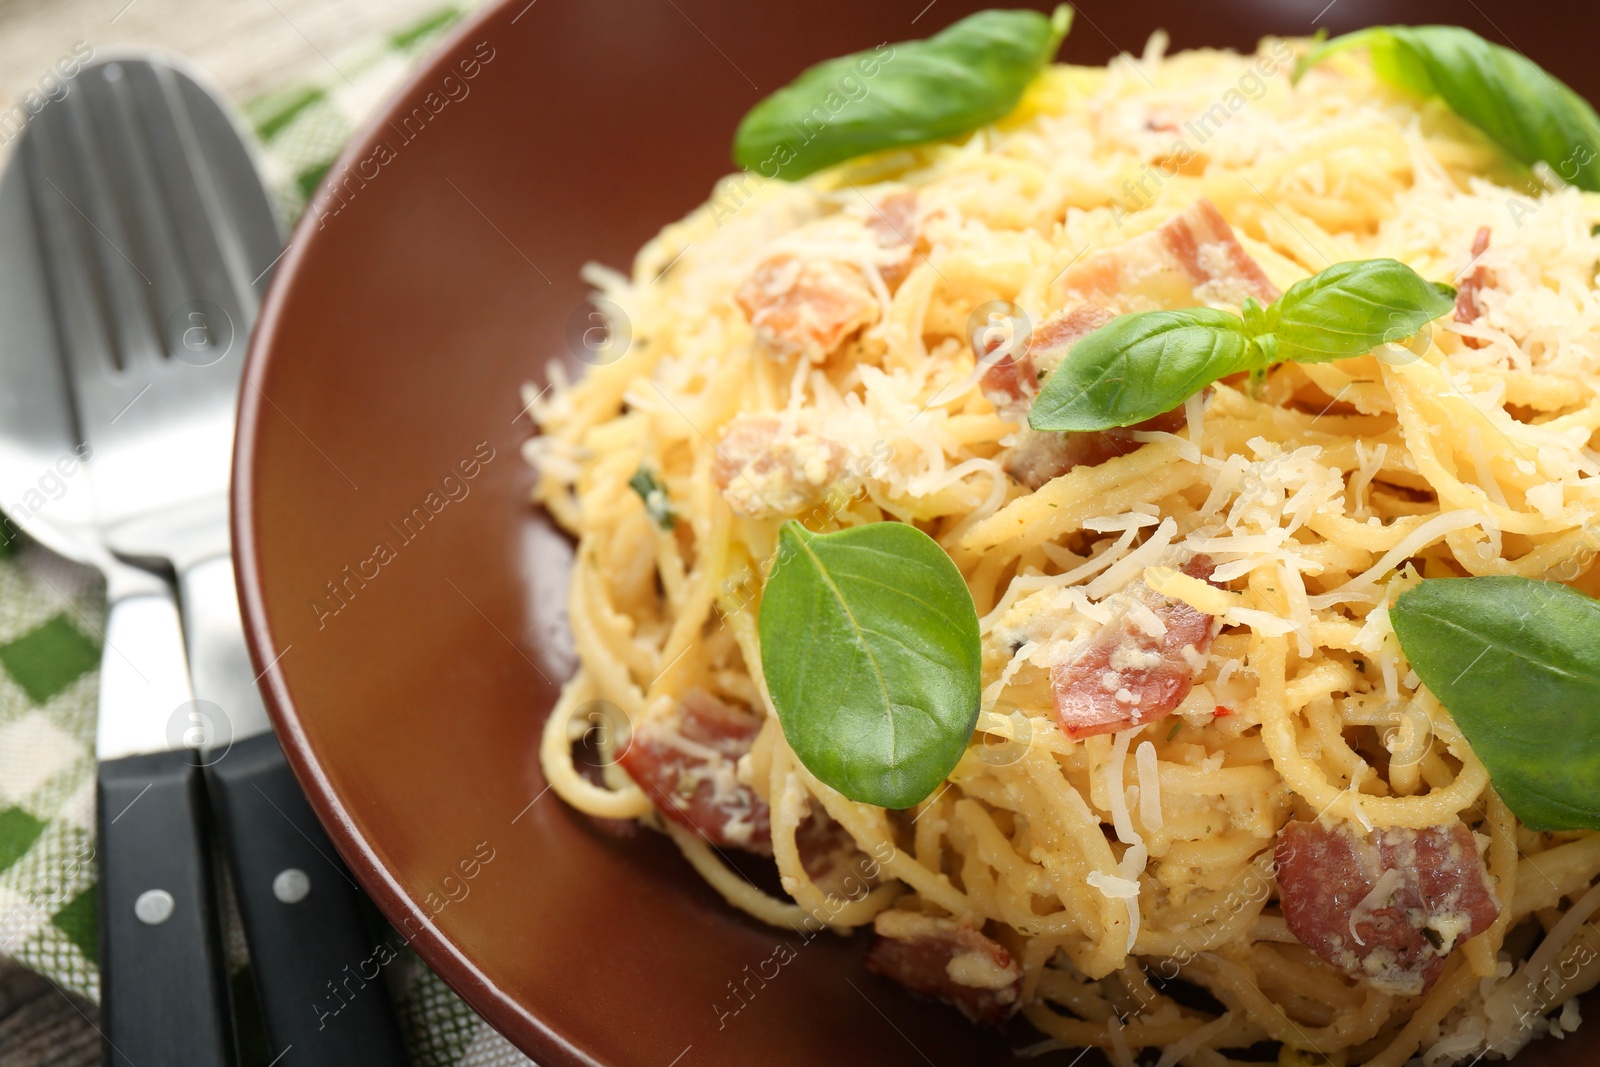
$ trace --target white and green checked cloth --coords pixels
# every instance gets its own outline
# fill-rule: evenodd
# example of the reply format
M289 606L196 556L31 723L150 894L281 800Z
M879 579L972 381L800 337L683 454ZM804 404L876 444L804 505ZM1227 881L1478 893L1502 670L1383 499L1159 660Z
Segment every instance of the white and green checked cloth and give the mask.
M95 725L104 598L98 576L29 543L0 540L0 956L7 956L90 1001L99 1001L94 853ZM259 141L267 179L286 219L295 218L344 143L425 51L464 14L465 5L445 7L382 41L337 60L337 72L325 80L290 86L244 105L244 112ZM432 972L411 956L390 965L398 1016L416 1067L509 1067L530 1063L454 995ZM236 989L248 989L247 965L235 920L229 937ZM266 1060L259 1032L246 1018L239 1025L247 1059Z

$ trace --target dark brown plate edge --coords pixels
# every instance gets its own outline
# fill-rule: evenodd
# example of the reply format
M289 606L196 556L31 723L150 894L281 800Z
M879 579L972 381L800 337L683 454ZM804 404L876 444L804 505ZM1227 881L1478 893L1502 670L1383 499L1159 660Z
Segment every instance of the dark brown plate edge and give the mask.
M269 355L295 292L291 282L310 249L318 217L307 205L277 263L247 350L240 395L233 457L230 519L235 575L247 644L261 694L286 757L308 799L345 863L388 921L399 928L409 922L420 930L408 942L449 987L517 1046L536 1055L542 1067L603 1067L499 989L405 892L361 833L313 750L280 667L260 574L255 479L256 445L265 407L272 403L263 390L271 371ZM498 0L459 21L387 96L387 101L347 142L327 173L342 172L370 154L399 104L448 73L460 47L505 20L514 0Z

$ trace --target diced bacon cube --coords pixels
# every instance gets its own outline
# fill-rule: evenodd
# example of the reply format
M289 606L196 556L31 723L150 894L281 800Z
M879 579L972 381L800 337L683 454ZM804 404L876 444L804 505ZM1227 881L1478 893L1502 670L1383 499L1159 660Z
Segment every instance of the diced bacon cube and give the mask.
M1028 411L1039 391L1039 379L1060 364L1074 344L1110 321L1115 316L1098 304L1084 303L1046 318L1034 332L1026 349L1020 355L1009 354L990 363L980 379L980 387L1002 417L1025 425ZM1138 431L1179 432L1186 424L1186 411L1181 407L1137 425L1090 433L1037 432L1023 426L1003 462L1007 473L1032 490L1038 487L1078 466L1099 464L1140 447L1133 435Z
M1066 357L1072 346L1085 337L1109 323L1116 316L1101 305L1086 302L1075 306L1070 310L1047 317L1035 331L1029 346L1029 351L1038 369L1045 374L1052 370Z
M1074 738L1120 731L1167 716L1191 691L1199 660L1209 649L1213 634L1213 618L1180 601L1157 594L1140 584L1128 592L1129 607L1099 630L1074 658L1057 663L1052 669L1051 682L1056 717L1065 733ZM1198 555L1182 568L1185 574L1208 580L1214 567L1209 557ZM1160 626L1150 627L1147 616L1152 614Z
M799 355L819 364L840 347L847 337L878 320L880 309L876 295L858 267L829 258L803 258L790 254L779 254L764 260L739 289L735 298L765 348L779 356Z
M732 707L700 689L690 689L671 714L641 722L616 761L645 792L661 814L720 846L731 846L766 855L771 855L770 809L765 801L737 778L737 761L749 751L762 724L758 716Z
M919 995L937 999L957 1008L971 1021L997 1027L1013 1014L1019 1006L1023 976L1021 968L1002 945L969 926L955 920L906 911L892 910L880 913L873 924L877 935L865 962L872 972L891 978Z
M1346 821L1332 827L1319 822L1289 822L1280 832L1275 859L1280 902L1289 930L1313 953L1351 977L1365 980L1378 989L1402 996L1425 993L1438 978L1446 956L1456 946L1490 927L1501 908L1490 885L1479 846L1468 826L1458 821L1418 830L1390 826L1359 836Z
M1115 427L1103 431L1058 433L1031 431L1019 434L1019 439L1006 456L1003 465L1007 473L1029 488L1036 490L1049 481L1079 466L1095 466L1115 457L1131 453L1143 445L1134 437L1137 432L1179 432L1187 426L1187 410L1181 406L1146 421L1126 427Z
M1063 304L1073 299L1094 301L1120 313L1190 307L1199 304L1241 305L1247 296L1267 305L1281 294L1259 265L1245 250L1212 202L1203 198L1156 229L1113 248L1092 255L1066 269L1052 288Z
M1098 305L1085 303L1046 317L1033 332L1026 347L1021 353L1011 352L990 362L980 380L980 388L1002 416L1013 422L1024 423L1029 409L1039 390L1039 378L1060 363L1074 344L1111 320L1113 314ZM979 359L986 359L1005 338L995 337L987 343L987 351L975 353Z
M1026 422L1028 412L1037 393L1037 372L1028 352L1006 354L996 359L986 367L980 379L980 387L984 395L994 406L999 415L1011 422L1021 424Z
M1472 267L1459 283L1454 309L1454 320L1463 323L1472 323L1482 316L1484 309L1479 296L1482 289L1494 287L1497 280L1493 272L1478 260L1488 251L1492 229L1482 225L1477 231L1471 249ZM1478 338L1464 338L1465 345L1476 348L1484 347L1485 342Z
M729 505L737 512L755 518L794 514L823 498L831 486L844 474L848 457L846 447L831 439L802 429L787 433L780 418L774 415L741 415L732 420L716 447L713 478Z
M904 189L891 192L875 205L867 215L865 224L883 253L878 262L879 272L888 288L894 289L911 271L920 235L921 211L916 189Z
M802 865L807 875L823 892L843 898L858 899L878 881L879 866L868 854L861 850L844 826L818 807L807 820L800 823L796 830L795 841Z

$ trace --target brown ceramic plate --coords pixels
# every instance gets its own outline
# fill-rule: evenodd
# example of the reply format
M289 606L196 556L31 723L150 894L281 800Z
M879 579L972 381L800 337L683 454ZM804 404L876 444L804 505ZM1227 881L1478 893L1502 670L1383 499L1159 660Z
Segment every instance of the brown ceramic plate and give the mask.
M470 19L420 70L335 166L279 266L250 354L238 436L235 546L247 626L277 727L301 781L354 873L421 955L488 1020L541 1063L632 1066L1003 1063L1031 1034L986 1035L862 970L863 938L816 937L780 969L768 961L784 936L729 909L656 834L620 841L545 793L535 754L540 724L573 662L562 616L569 546L529 504L518 387L568 352L568 325L586 306L578 269L588 259L625 267L642 241L704 199L728 163L732 130L747 107L819 58L932 32L977 6L968 0L753 4L727 0L507 0ZM1228 0L1207 5L1084 0L1064 56L1098 64L1164 26L1176 47L1251 46L1260 35L1340 31L1375 22L1465 21L1489 38L1518 45L1592 98L1600 82L1580 26L1557 5ZM1593 1031L1539 1044L1519 1063L1592 1062Z

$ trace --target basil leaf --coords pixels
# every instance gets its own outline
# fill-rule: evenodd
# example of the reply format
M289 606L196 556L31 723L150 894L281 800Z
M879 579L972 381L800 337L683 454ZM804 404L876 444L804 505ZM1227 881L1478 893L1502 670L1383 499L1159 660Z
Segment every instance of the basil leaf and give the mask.
M998 120L1014 109L1029 84L1054 56L1071 23L1072 9L1062 4L1049 19L1035 11L988 10L968 16L928 39L888 45L819 63L756 105L745 117L736 132L732 155L737 163L764 176L793 181L838 162L879 150L922 144L966 132Z
M1425 580L1402 595L1390 612L1391 623L1414 670L1448 711L1488 771L1495 788L1522 823L1536 830L1600 829L1600 602L1557 583L1507 576Z
M823 782L854 800L887 808L909 808L932 793L962 757L978 718L981 682L979 621L966 582L952 560L937 543L911 525L894 522L873 523L819 536L791 519L780 528L778 558L765 587L759 617L762 669L785 736L802 763Z
M1381 343L1398 343L1418 333L1426 324L1452 310L1455 290L1447 285L1427 282L1409 267L1391 258L1339 263L1292 285L1266 312L1264 326L1275 341L1275 359L1314 363L1365 355Z
M641 465L629 481L629 486L640 496L650 517L662 530L672 530L677 522L677 514L670 502L666 489L653 472Z
M1330 40L1313 49L1297 64L1295 79L1331 54L1354 47L1368 47L1378 76L1418 95L1438 95L1460 117L1482 130L1488 137L1525 166L1544 161L1565 180L1587 191L1600 191L1600 118L1589 104L1573 90L1520 53L1489 42L1469 30L1453 26L1390 26L1365 29Z
M1210 383L1241 370L1259 372L1276 361L1320 362L1365 354L1381 343L1403 341L1452 308L1455 289L1426 281L1408 267L1390 258L1337 264L1295 284L1267 309L1247 297L1240 316L1207 308L1122 315L1078 342L1045 384L1028 415L1031 428L1043 431L1096 431L1139 423L1171 410Z
M1252 369L1264 362L1260 349L1252 343L1239 316L1207 307L1176 311L1159 311L1122 315L1077 342L1047 380L1029 412L1029 426L1042 431L1095 431L1136 424L1171 410L1214 381L1238 371Z

